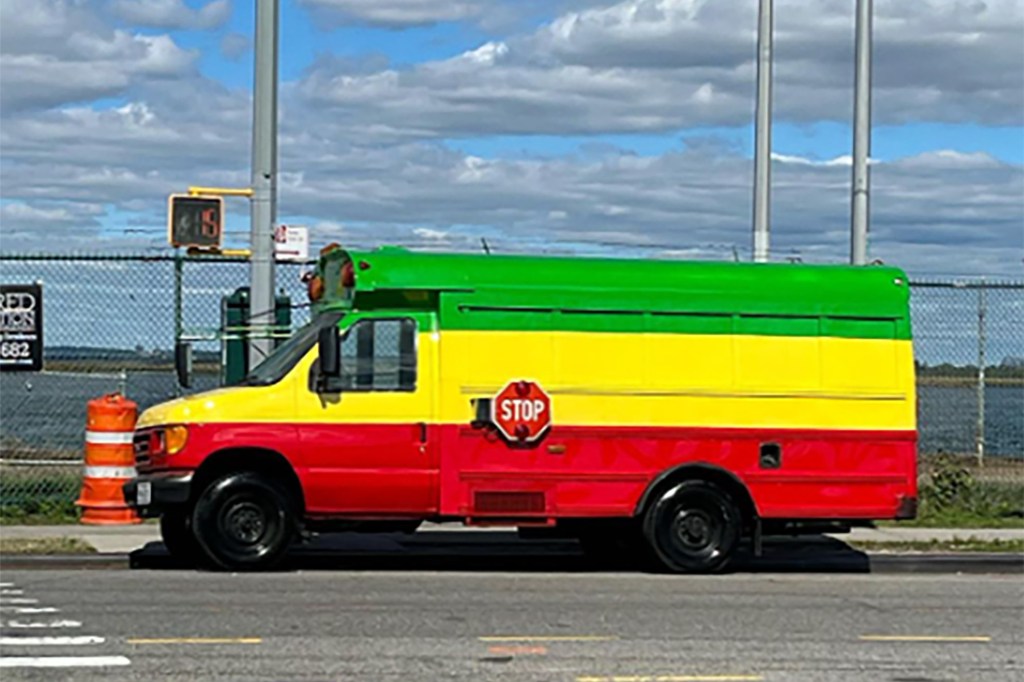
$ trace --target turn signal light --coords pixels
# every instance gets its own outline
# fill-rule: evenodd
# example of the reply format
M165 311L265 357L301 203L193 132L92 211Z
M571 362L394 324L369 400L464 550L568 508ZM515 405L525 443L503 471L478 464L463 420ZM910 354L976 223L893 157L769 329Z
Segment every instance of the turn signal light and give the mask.
M188 435L188 430L186 426L182 425L177 425L166 428L164 439L167 454L172 455L182 451L187 443Z

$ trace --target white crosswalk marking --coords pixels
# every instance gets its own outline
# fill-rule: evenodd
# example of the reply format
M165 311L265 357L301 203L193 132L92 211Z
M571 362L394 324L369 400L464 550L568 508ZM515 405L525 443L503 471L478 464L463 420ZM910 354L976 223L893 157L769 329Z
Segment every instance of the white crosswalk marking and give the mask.
M0 645L5 646L72 646L98 644L105 642L105 638L97 636L78 636L24 637L9 636L7 637L0 637Z
M10 620L3 623L3 626L9 628L77 628L82 626L81 621L66 620L44 621L46 622L34 621L28 621Z
M65 628L82 628L82 622L68 619L36 619L40 614L56 614L60 609L50 606L37 606L38 599L23 596L24 589L16 589L14 583L0 583L0 610L8 614L19 614L15 617L0 620L0 626L4 631L0 637L0 669L23 668L98 668L128 666L132 662L127 657L118 655L50 656L5 655L15 651L20 654L27 654L40 647L89 647L103 645L106 641L104 637L95 635L68 636L54 635L34 636L33 631L42 633ZM13 634L18 630L28 631L24 634Z
M0 606L0 612L5 611L21 614L32 614L55 613L59 612L59 609L52 607L30 607L8 606Z
M130 665L130 660L123 656L84 656L80 657L8 657L0 658L0 668L12 668L23 667L46 668L83 667L113 667Z

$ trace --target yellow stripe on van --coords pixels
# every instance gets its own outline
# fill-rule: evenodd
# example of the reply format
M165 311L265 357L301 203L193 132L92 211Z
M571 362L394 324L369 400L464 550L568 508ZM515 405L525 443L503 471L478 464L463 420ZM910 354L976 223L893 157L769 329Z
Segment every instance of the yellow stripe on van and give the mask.
M915 426L915 393L911 341L822 337L695 335L566 332L454 331L420 334L416 390L412 392L350 392L335 396L319 396L308 389L309 369L316 355L315 347L281 383L266 387L226 388L157 405L143 414L138 427L172 423L256 422L305 423L469 423L473 416L471 399L491 397L510 380L533 379L551 394L555 425L750 428L795 428L853 430L913 430Z
M552 395L555 423L570 425L745 427L912 430L915 423L915 395L911 341L812 337L539 332L444 331L441 357L442 395L440 414L442 421L465 421L470 398L491 396L511 379L535 379Z

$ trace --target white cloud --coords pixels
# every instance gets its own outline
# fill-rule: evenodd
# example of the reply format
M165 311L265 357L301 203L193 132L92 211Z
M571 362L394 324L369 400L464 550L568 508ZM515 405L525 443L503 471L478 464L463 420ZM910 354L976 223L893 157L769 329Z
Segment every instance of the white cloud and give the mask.
M0 249L6 252L45 252L53 249L53 244L60 244L63 250L81 248L90 244L94 245L101 226L100 220L105 212L101 205L88 202L43 201L39 202L12 201L0 205Z
M696 125L749 125L753 107L753 24L740 16L753 10L740 3L630 0L605 10L580 10L531 33L491 40L454 58L396 70L368 59L355 63L327 57L281 91L279 219L311 224L315 249L330 239L368 246L391 241L433 248L480 249L482 238L497 252L516 250L726 258L750 256L751 160L710 138L686 137L685 147L657 156L629 155L608 144L553 158L487 158L457 151L434 139L511 132L552 134L671 130ZM111 25L87 3L53 1L23 4L20 15L3 2L3 124L0 128L3 249L37 249L162 247L167 194L194 184L245 186L249 180L251 101L249 92L230 89L199 75L193 55L165 35L143 35ZM941 140L933 152L877 164L873 171L871 255L915 270L1020 275L1024 170L982 154L943 150ZM801 17L789 0L779 2L778 120L848 116L852 23L850 3L830 0L805 7ZM849 218L849 160L777 154L773 174L773 254L839 262L846 260ZM881 87L875 104L894 119L923 120L938 115L979 122L1012 118L1021 88L1000 75L978 77L989 97L964 89L962 73L940 81L921 76L935 107L924 107L905 97L915 86ZM977 71L1000 65L989 42L1008 50L1002 25L1013 27L1022 14L1015 6L989 3L976 12L967 4L919 9L921 26L943 26L951 45L961 36ZM879 32L880 45L909 50L922 59L943 59L930 32L909 40L890 24ZM229 200L229 231L244 240L249 213L244 200ZM914 11L915 3L878 2L880 25ZM102 96L120 99L103 107L72 103ZM881 60L875 72L908 68Z
M188 6L181 0L112 0L109 4L112 11L123 19L134 24L153 28L172 29L210 29L222 26L231 15L231 0L212 0L196 10Z
M9 221L22 227L29 225L44 227L60 223L69 223L81 221L83 215L90 215L95 216L102 213L101 207L82 204L77 205L79 210L75 212L66 206L31 206L22 202L12 202L0 206L0 218L5 222Z
M423 239L435 241L441 241L446 240L449 236L448 232L441 230L426 228L414 228L413 233L415 236Z
M181 48L167 35L147 36L109 27L84 4L67 0L48 0L36 3L23 0L5 0L0 7L0 98L0 105L5 115L24 110L54 107L63 104L119 95L132 86L151 79L172 79L192 73L198 54Z
M487 8L488 0L299 0L305 5L318 12L319 16L325 17L337 23L347 23L396 28L428 25L440 22L465 20L478 18Z
M937 151L926 152L901 162L906 166L938 169L943 168L949 169L960 168L998 168L1002 163L986 152L974 152L968 153L952 150L935 150Z
M223 56L232 61L238 60L248 51L252 48L252 42L250 37L239 33L229 33L224 36L220 43L220 51Z
M756 3L696 2L689 0L625 0L613 6L572 11L533 32L490 43L455 57L404 68L365 73L349 71L343 63L324 61L314 66L298 86L310 103L411 136L470 136L487 134L661 132L692 126L747 126L753 114ZM1024 120L1024 81L1020 77L1024 54L1024 4L1007 0L988 2L933 0L912 3L884 0L876 3L873 116L876 124L928 121L1018 125ZM844 0L809 3L787 0L777 3L775 119L798 122L849 121L852 114L853 44L853 8Z
M853 164L853 159L851 155L842 155L829 159L822 160L809 158L796 155L790 155L774 152L771 155L772 160L781 163L785 163L812 166L835 167L843 167L850 168ZM870 157L867 159L868 165L876 165L883 162L875 158ZM948 153L957 154L954 152L936 152L939 154L944 154Z

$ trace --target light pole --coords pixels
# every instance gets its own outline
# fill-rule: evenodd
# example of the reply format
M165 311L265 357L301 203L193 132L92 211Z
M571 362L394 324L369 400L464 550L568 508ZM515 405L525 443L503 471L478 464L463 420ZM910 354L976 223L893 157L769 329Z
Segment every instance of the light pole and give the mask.
M873 0L857 0L856 19L855 91L851 211L851 239L850 262L855 265L864 265L867 261L867 245L869 225L869 206L870 179L868 161L870 154L871 122L871 54Z
M253 368L269 354L273 346L268 329L275 321L273 226L276 216L278 33L279 0L257 0L256 14L251 186L252 190L250 239L251 243L250 272L249 367Z
M755 144L754 213L753 227L753 257L756 262L767 262L769 253L771 136L772 78L773 0L760 0L757 47L758 60L757 67L757 94Z

